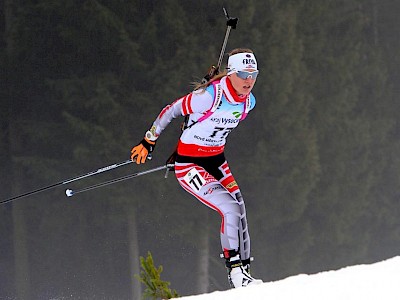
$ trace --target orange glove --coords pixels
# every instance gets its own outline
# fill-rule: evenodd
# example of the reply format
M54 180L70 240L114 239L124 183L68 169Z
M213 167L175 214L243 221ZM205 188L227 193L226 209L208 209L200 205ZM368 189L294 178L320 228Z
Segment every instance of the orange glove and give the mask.
M136 146L132 148L131 153L131 160L135 162L135 160L137 164L145 163L147 157L147 159L151 159L150 155L153 151L155 147L157 137L155 137L149 130L146 134L146 135L142 141ZM148 139L151 138L152 140Z

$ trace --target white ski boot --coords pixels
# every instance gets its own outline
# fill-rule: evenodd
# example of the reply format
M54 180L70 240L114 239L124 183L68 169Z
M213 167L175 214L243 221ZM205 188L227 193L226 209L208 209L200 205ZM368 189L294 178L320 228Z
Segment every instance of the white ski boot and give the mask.
M241 261L240 258L239 254L236 254L236 255L226 260L226 264L228 271L228 279L230 284L232 288L245 287L250 285L254 285L263 283L263 281L262 280L253 278L246 270L243 266Z

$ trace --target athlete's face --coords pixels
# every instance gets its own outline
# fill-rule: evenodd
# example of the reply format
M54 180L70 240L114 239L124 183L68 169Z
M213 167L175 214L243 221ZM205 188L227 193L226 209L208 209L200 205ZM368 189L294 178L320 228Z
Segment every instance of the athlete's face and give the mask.
M242 71L246 75L248 71L250 75L244 76L240 73L238 77L238 73L235 73L228 75L232 84L233 87L238 95L246 95L250 93L256 81L256 78L258 74L252 73L256 71L254 70L247 69Z

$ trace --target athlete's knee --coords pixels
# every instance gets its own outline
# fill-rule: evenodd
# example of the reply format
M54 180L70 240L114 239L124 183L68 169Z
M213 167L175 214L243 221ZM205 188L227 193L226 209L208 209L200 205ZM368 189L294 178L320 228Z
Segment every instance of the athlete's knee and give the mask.
M241 217L241 211L238 204L234 205L230 205L228 210L227 208L224 212L223 218L224 218L226 224L231 227L238 228L239 226L240 221Z
M242 204L238 202L233 199L232 200L228 202L230 203L226 203L225 208L225 212L229 213L236 214L240 215L242 210L241 205Z

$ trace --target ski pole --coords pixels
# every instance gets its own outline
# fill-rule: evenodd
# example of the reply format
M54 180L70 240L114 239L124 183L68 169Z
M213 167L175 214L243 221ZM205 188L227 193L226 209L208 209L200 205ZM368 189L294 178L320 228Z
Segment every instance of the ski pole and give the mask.
M165 177L167 177L168 171L174 166L172 165L167 164L162 166L157 167L147 170L127 175L114 179L100 183L91 186L76 190L66 189L65 193L67 197L70 197L76 194L102 187L106 186L123 181L136 177L162 170L167 169L167 171Z
M212 66L209 71L204 77L201 82L204 83L208 82L211 78L219 73L223 58L230 33L231 29L236 29L237 21L238 23L238 18L232 18L228 15L227 11L224 6L223 9L225 16L227 20L227 27L224 39L219 57L218 61L217 66Z
M76 181L92 176L108 171L112 170L117 168L128 164L132 162L132 160L126 160L126 161L118 163L113 164L105 167L100 168L94 171L81 175L62 181L43 187L29 192L0 201L0 204L3 204L11 202L18 199L39 193L50 189Z

